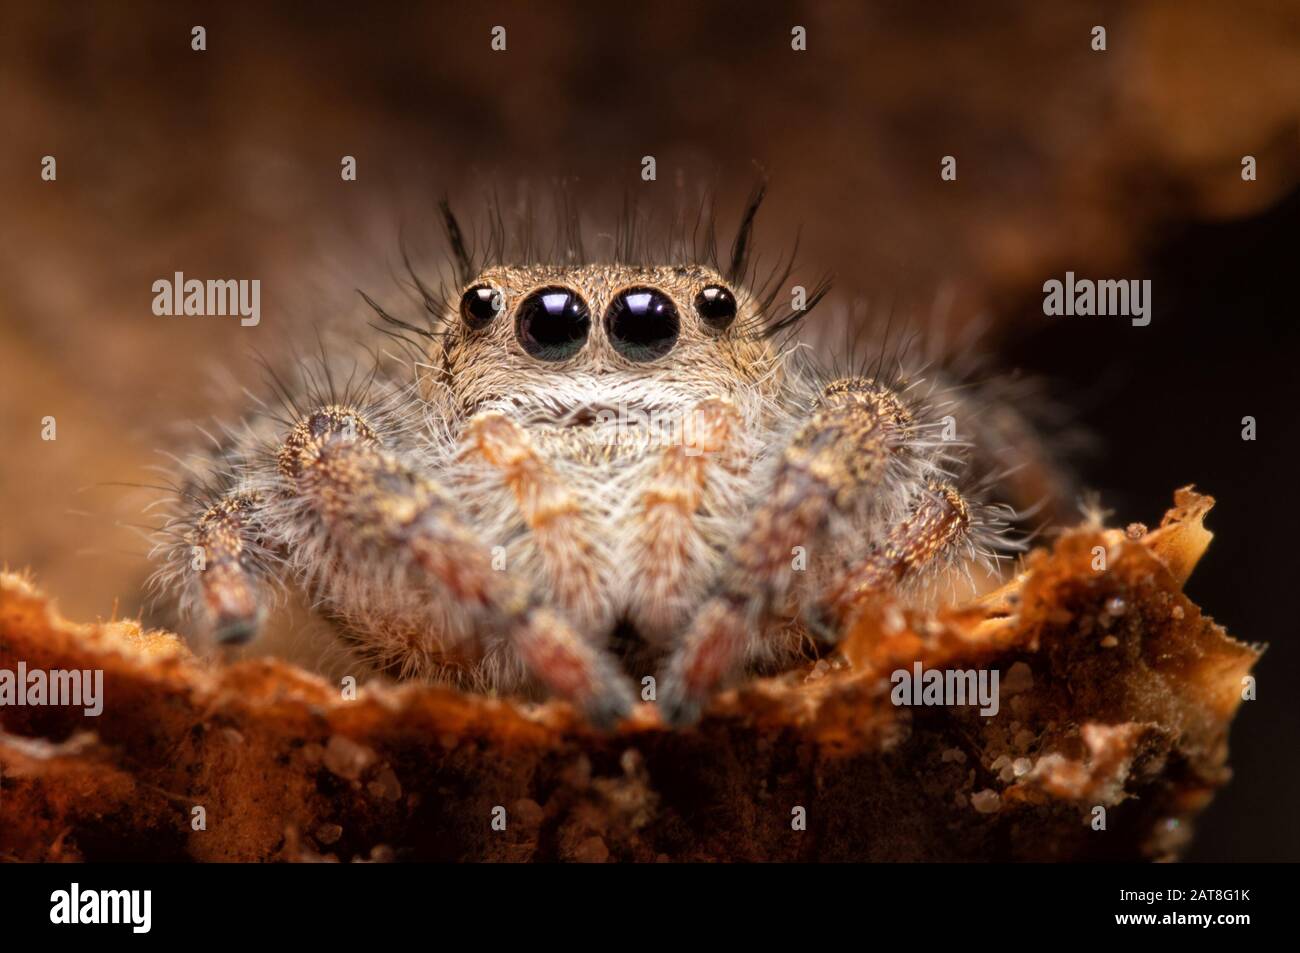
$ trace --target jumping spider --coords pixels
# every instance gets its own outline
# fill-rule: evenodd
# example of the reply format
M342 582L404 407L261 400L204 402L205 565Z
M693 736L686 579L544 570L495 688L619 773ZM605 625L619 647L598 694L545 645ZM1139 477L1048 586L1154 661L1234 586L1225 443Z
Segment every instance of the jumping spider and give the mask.
M160 581L180 592L181 606L221 643L242 643L258 632L277 581L290 581L376 668L405 676L502 691L533 690L570 700L596 725L609 725L628 715L649 675L657 675L657 705L668 724L691 723L716 691L751 665L787 663L809 644L833 642L849 616L867 599L943 581L1006 550L1007 509L976 501L956 487L972 455L946 433L957 398L892 373L825 374L785 334L801 314L777 314L772 299L745 280L756 199L747 210L726 267L703 265L475 263L450 212L444 212L458 273L454 292L441 300L417 280L430 314L427 328L382 315L417 337L421 350L405 377L375 372L339 387L327 360L297 388L282 388L283 412L261 413L228 434L206 481L183 492L184 509L170 526Z

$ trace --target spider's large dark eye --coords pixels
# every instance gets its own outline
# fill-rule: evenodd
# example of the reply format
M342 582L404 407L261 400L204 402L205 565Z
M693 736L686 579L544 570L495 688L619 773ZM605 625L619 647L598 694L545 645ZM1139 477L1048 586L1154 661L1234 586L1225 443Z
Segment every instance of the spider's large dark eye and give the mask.
M498 290L486 285L476 285L463 293L460 305L460 315L467 326L473 330L479 330L487 326L503 308L503 300Z
M735 319L737 312L736 300L732 293L724 287L716 285L709 285L699 292L694 301L696 310L707 325L716 330L725 330Z
M680 324L677 309L666 295L652 288L632 288L622 292L614 298L606 314L606 332L611 343L620 354L633 361L650 361L670 352L678 337Z
M516 331L519 342L530 355L546 361L558 361L566 359L577 353L586 342L590 326L590 314L586 303L575 291L559 286L552 286L533 291L518 306Z

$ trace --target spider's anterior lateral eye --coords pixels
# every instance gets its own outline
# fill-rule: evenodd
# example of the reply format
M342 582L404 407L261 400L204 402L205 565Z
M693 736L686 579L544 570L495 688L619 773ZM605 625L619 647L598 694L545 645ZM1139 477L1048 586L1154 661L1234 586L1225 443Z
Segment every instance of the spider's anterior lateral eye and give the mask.
M467 326L472 330L480 330L488 325L503 309L503 296L495 289L486 285L476 285L464 292L460 305L460 315Z
M734 295L726 288L719 285L710 285L701 290L694 300L695 308L705 324L716 330L724 330L731 325L737 314L737 304Z
M669 297L656 289L639 287L626 290L617 295L611 303L606 315L606 332L611 343L620 354L632 361L648 361L661 357L669 352L677 341L680 325L677 309Z
M531 355L545 361L562 361L576 354L585 344L590 329L590 314L587 304L575 291L559 286L551 286L532 292L518 306L516 321L516 334L521 346Z

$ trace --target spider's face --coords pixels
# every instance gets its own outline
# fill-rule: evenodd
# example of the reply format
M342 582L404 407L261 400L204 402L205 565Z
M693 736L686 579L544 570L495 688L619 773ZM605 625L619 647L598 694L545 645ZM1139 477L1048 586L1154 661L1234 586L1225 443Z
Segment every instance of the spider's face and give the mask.
M456 406L465 415L495 408L534 425L568 427L590 425L606 414L678 412L708 397L745 398L775 386L774 349L761 336L761 317L749 295L706 267L573 266L499 267L486 270L463 290L455 313L447 315L441 363Z

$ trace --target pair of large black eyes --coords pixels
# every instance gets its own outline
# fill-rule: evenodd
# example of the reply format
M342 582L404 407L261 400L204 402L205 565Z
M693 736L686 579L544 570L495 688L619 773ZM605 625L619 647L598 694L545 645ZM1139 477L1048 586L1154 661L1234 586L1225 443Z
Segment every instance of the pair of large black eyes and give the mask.
M516 312L516 336L528 354L543 360L557 361L569 358L584 346L592 322L587 305L577 293L560 285L532 291L520 304ZM611 343L624 357L636 361L649 361L669 353L681 332L678 312L670 298L654 288L636 287L618 293L605 315L605 330ZM485 328L504 307L500 292L488 286L474 286L464 293L459 311L467 326L475 330ZM719 331L726 329L736 317L736 300L730 291L720 286L707 286L695 297L695 309L707 326Z

